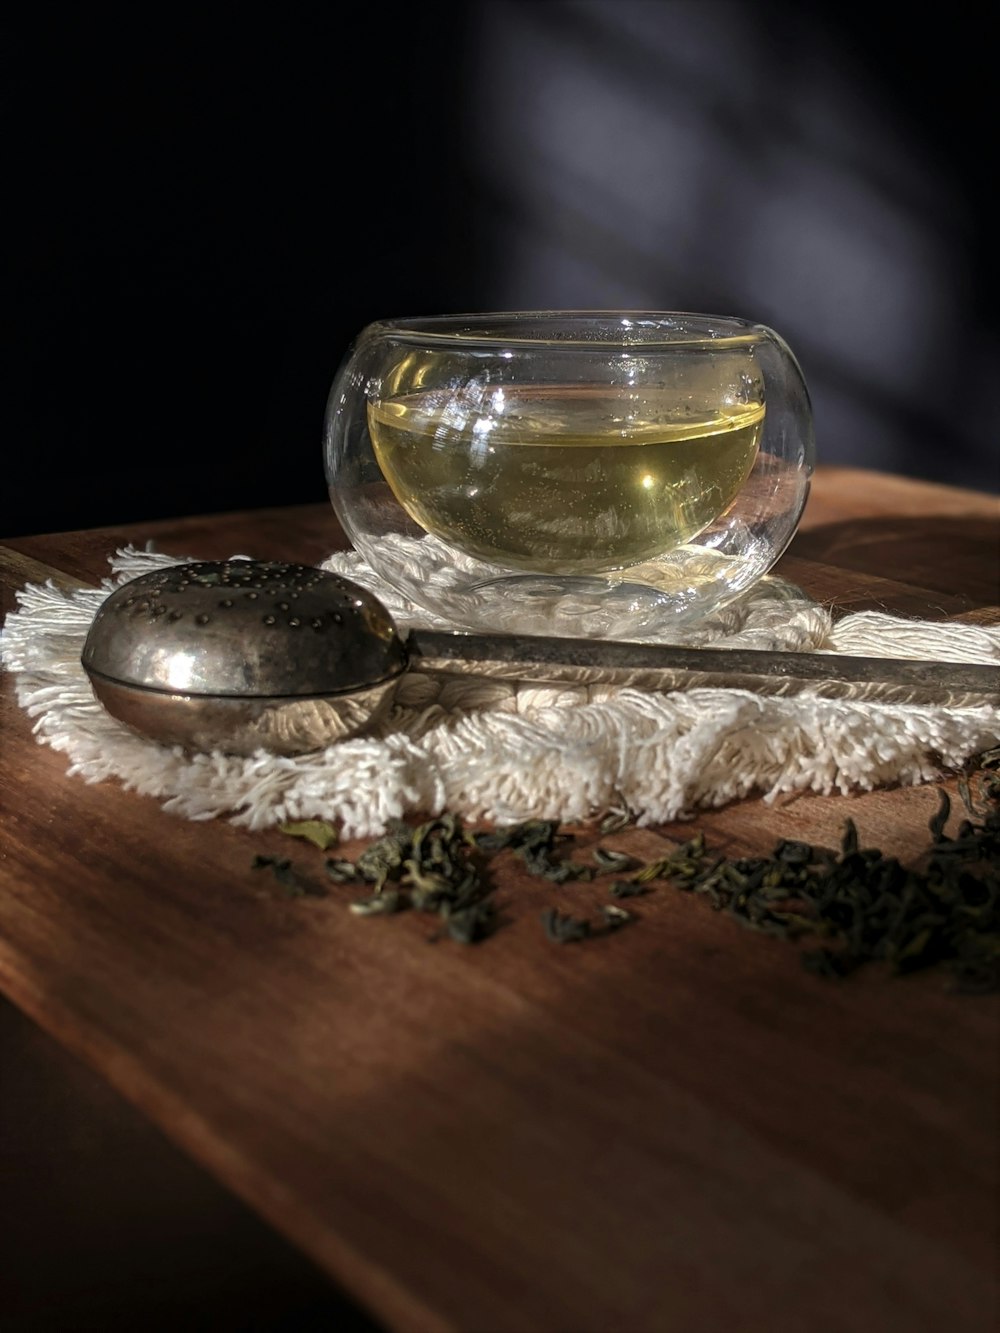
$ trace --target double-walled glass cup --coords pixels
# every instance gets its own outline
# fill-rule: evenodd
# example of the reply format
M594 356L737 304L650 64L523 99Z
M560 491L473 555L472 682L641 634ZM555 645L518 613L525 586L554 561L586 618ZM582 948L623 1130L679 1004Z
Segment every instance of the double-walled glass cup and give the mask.
M378 576L418 608L459 628L648 640L690 625L742 595L771 569L794 533L806 502L815 452L808 389L793 354L775 331L741 318L668 312L546 311L385 320L367 326L350 347L332 385L326 412L325 467L332 503L346 535Z

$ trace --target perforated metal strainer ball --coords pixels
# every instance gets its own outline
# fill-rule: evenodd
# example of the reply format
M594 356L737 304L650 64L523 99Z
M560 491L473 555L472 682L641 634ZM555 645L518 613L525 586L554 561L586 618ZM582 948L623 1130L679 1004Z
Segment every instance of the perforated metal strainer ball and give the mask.
M405 647L390 616L381 603L359 586L319 569L293 563L233 560L173 565L139 577L114 591L99 609L86 640L81 660L99 700L112 715L143 736L193 749L248 754L262 748L282 755L314 750L372 723L388 704L396 677L406 668Z

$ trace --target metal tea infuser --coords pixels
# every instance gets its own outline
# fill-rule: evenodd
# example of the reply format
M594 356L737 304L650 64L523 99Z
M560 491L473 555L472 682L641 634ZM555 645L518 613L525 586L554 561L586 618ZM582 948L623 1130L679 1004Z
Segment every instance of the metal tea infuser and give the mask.
M101 606L87 636L81 659L96 696L108 712L138 734L167 745L245 755L261 749L284 755L307 753L364 732L387 714L398 682L407 670L481 676L498 680L606 684L661 691L732 687L774 696L809 692L819 697L895 703L966 705L1000 703L1000 672L988 666L757 650L693 649L613 641L412 630L404 639L388 610L374 594L342 576L300 564L246 560L171 565L119 586Z

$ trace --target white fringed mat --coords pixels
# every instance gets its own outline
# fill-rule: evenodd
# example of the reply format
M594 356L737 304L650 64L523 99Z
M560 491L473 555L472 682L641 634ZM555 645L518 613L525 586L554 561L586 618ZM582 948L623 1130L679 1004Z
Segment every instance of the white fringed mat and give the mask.
M376 837L392 818L453 812L472 820L511 823L534 817L579 823L615 810L630 812L640 825L663 823L758 792L770 801L787 792L845 792L927 781L1000 741L1000 712L990 707L955 709L845 702L810 697L764 698L745 691L712 689L666 694L602 686L541 686L407 673L400 685L391 717L373 734L300 757L191 755L138 738L108 715L93 696L79 659L87 632L100 603L120 582L180 560L127 547L117 553L102 588L63 591L50 584L25 586L0 636L0 662L15 675L18 702L33 718L38 740L69 756L69 773L91 782L110 780L161 801L168 811L196 820L226 816L253 829L309 817L339 823L346 837ZM850 614L834 626L830 613L787 584L771 579L676 643L936 659L1000 665L1000 629L911 621L874 613ZM387 605L401 627L432 623L380 581L355 552L332 555L323 566L368 586Z

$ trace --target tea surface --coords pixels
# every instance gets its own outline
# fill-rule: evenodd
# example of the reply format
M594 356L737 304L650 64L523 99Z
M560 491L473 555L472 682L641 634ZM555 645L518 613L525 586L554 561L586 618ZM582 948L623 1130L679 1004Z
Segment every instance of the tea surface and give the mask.
M600 573L648 560L694 538L729 508L750 472L757 453L765 412L762 400L699 407L673 393L547 386L492 390L478 397L448 389L433 389L368 404L368 424L377 459L394 494L413 519L428 532L487 562L528 571L570 574Z

